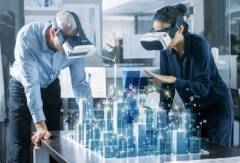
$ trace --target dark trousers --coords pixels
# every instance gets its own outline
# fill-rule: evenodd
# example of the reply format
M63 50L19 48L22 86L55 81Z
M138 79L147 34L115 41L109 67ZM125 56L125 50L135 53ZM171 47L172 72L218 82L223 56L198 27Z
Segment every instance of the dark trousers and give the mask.
M201 129L202 135L202 137L206 137L207 138L211 141L221 145L230 146L231 146L232 140L232 135L234 116L234 112L230 97L230 96L227 92L225 97L221 96L212 104L201 112L201 119L207 121L207 123L202 125Z
M9 125L10 139L9 162L12 163L26 163L30 162L30 154L32 153L31 148L31 137L32 135L31 130L32 118L29 110L27 106L27 102L26 97L24 92L24 88L22 84L12 77L11 76L9 83L9 91L10 95L8 103L9 113ZM59 80L57 79L45 89L41 89L41 95L43 103L43 109L46 119L46 124L49 131L56 130L60 130L60 109L61 105L60 88Z

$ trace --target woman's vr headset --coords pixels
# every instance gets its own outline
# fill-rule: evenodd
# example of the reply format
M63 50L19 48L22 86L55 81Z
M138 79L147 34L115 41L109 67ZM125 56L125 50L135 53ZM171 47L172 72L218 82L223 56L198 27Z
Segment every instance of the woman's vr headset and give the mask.
M182 24L185 21L180 19L176 21L175 25L172 25L171 27L160 30L152 30L148 33L144 35L143 36L141 40L141 44L144 49L149 51L154 50L166 50L169 46L171 42L171 39L174 38L176 33Z
M96 53L96 49L94 45L88 40L83 30L80 22L76 14L72 12L69 13L73 16L77 27L76 31L78 32L78 36L68 36L64 35L57 23L56 18L54 19L53 24L53 28L55 29L56 35L60 43L64 50L64 51L68 58L78 58L86 56L91 56L95 54Z

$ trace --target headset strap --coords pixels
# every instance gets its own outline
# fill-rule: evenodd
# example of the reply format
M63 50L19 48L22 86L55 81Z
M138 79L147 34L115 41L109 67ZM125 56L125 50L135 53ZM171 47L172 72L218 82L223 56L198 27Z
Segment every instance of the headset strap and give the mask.
M55 18L53 22L53 27L55 31L59 41L62 46L65 41L61 28L59 27L57 23L56 18Z
M81 43L86 44L84 43L88 44L90 43L90 42L86 36L83 29L78 17L74 12L71 12L69 11L72 15L76 24L77 28L76 30L78 31L81 39Z
M81 24L77 15L73 12L68 11L73 17L76 24L76 31L79 32L79 36L81 43L81 44L85 45L87 44L91 44L91 43L86 36L84 32ZM63 33L61 29L58 25L56 19L56 17L53 22L53 26L57 36L61 45L63 45L63 44L65 41Z

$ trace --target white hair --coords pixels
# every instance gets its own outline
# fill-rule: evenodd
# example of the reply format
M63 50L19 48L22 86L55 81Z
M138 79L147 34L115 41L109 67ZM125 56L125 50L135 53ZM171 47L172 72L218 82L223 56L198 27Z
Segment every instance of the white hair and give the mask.
M56 17L56 21L60 29L64 31L65 30L76 30L77 28L77 26L73 16L70 12L62 10L62 11L57 12Z

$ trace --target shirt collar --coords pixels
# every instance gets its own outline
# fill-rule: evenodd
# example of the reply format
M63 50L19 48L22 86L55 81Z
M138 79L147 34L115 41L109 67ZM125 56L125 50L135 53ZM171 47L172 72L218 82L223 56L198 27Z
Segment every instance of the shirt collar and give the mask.
M186 55L186 56L190 54L191 50L191 36L190 38L191 34L188 32L187 31L184 35L184 55Z
M191 34L188 32L187 31L184 35L184 53L183 57L188 56L190 54L191 50L190 47L191 49L191 36L190 38ZM176 52L175 51L173 48L169 48L171 49L167 49L168 53L170 54L175 55Z
M42 39L43 37L42 46L43 51L45 51L56 52L54 51L48 47L47 42L46 35L46 31L51 25L51 23L46 23L44 29L42 31Z

